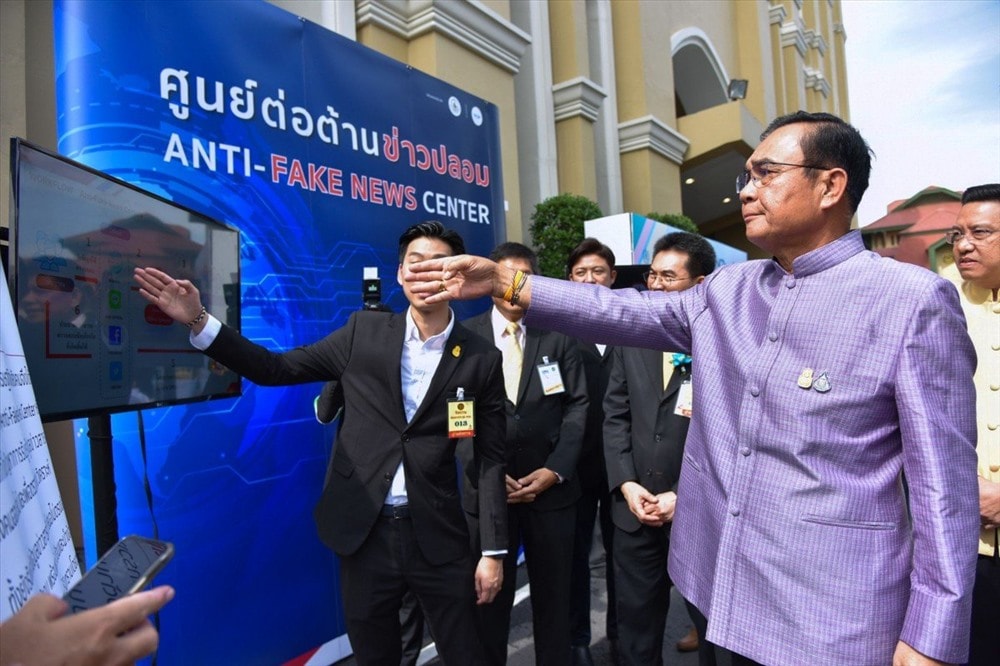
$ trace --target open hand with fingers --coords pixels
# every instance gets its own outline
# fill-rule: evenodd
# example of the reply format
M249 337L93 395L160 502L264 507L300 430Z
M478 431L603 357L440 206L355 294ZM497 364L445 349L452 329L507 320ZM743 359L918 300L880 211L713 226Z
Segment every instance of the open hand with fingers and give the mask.
M188 324L196 321L203 327L204 318L198 320L203 308L198 289L188 280L177 280L161 270L151 267L137 267L134 271L134 278L140 287L139 292L143 297L177 322ZM199 332L201 328L196 328L195 333Z
M426 303L433 303L452 300L464 300L478 298L484 296L502 296L513 278L515 271L483 257L468 255L455 256L423 261L404 267L403 280L413 283L412 292L424 295ZM526 306L530 298L530 288L526 288L521 299Z

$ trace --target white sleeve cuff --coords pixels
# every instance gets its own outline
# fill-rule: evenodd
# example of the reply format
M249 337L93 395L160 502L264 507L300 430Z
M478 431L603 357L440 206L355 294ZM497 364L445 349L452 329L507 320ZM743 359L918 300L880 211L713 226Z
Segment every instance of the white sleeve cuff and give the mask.
M218 335L221 330L222 325L220 321L210 314L207 317L206 324L202 331L196 335L192 331L189 336L190 343L198 349L203 351L209 347Z

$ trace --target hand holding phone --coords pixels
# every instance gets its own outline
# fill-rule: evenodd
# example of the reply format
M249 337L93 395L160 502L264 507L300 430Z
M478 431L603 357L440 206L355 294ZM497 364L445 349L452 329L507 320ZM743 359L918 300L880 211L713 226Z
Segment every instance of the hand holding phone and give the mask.
M106 604L111 601L130 595L144 588L172 557L174 553L173 543L136 536L128 536L121 540L105 553L95 565L63 597L70 607L68 612L72 614Z
M36 666L128 666L153 653L158 646L159 634L146 617L158 611L174 597L174 590L167 585L137 593L105 605L75 614L66 614L66 602L46 593L39 593L30 598L17 612L0 625L0 664L29 664Z

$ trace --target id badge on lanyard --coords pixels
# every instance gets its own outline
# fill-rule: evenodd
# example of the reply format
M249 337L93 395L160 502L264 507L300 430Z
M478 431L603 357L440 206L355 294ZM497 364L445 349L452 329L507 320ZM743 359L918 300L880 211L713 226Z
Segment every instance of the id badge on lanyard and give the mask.
M543 394L547 396L565 392L565 387L562 380L560 368L558 362L549 362L548 356L543 356L543 362L537 368L541 383Z
M455 398L447 400L448 420L448 438L456 438L475 437L474 399L465 397L464 388L458 386Z

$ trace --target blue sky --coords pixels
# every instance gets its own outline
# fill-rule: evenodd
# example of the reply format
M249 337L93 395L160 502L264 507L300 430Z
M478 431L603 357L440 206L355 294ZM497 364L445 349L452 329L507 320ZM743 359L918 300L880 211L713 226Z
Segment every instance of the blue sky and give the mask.
M907 198L931 184L958 190L987 182L1000 182L1000 0L843 0L849 97L851 122L860 130L876 153L871 183L858 212L862 226L882 217L890 201Z

